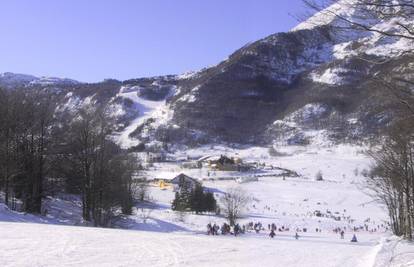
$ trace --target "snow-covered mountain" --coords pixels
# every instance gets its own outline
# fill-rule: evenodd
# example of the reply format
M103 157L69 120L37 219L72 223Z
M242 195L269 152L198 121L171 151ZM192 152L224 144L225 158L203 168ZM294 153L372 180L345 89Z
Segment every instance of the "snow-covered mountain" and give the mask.
M0 84L2 87L6 87L17 86L24 84L27 84L37 79L35 76L23 74L17 74L9 72L4 72L6 73L0 73Z
M216 66L203 71L178 87L179 94L171 100L174 111L173 121L181 127L201 132L197 136L215 136L227 141L240 143L253 142L268 143L277 140L290 143L305 143L314 141L322 134L329 139L344 141L355 140L378 135L380 130L392 119L392 100L379 98L378 86L375 82L376 78L391 75L409 75L413 70L412 60L414 43L408 39L397 37L385 37L379 33L363 31L345 26L344 20L358 22L363 15L351 5L353 1L340 1L312 17L287 33L277 33L242 48ZM370 28L397 32L396 19L379 21L369 20ZM345 19L340 19L332 13L338 14ZM371 62L383 62L378 65Z
M65 78L49 77L41 76L43 77L38 77L31 75L13 73L9 72L0 73L0 86L9 88L22 86L39 85L47 86L50 85L70 85L79 84L79 82L71 79Z
M125 81L108 80L98 83L86 84L67 79L45 78L7 73L0 75L0 84L7 87L28 86L39 88L57 88L61 97L59 112L72 112L86 103L94 103L111 107L118 120L118 142L125 147L135 146L143 142L151 145L162 146L179 143L190 145L214 142L223 142L246 144L268 144L276 142L291 144L302 144L331 141L338 142L358 141L380 134L380 130L392 120L392 100L378 97L378 89L373 78L392 74L399 75L409 75L414 69L412 61L414 43L407 39L395 37L384 37L377 33L352 29L338 30L343 24L343 20L328 15L334 11L350 21L358 21L361 15L350 6L345 8L337 3L313 16L288 32L274 34L243 47L215 66L177 76L173 75L129 80ZM395 21L371 21L371 26L380 29L394 30ZM371 64L372 60L383 64Z

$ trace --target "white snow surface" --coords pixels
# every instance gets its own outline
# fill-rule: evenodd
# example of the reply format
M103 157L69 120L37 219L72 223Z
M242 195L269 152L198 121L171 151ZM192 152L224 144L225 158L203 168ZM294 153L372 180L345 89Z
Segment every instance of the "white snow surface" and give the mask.
M339 23L335 15L336 14L340 15L348 19L352 20L355 10L352 6L354 0L339 0L338 2L331 5L312 16L303 22L294 27L292 31L304 30L305 29L312 29L318 26L322 25L335 24Z
M62 78L52 77L43 76L41 77L36 79L30 82L30 84L43 85L43 86L48 85L55 85L59 84L60 85L65 84L74 85L79 83L78 81L71 79L66 78Z
M312 119L316 119L323 115L327 110L327 105L319 103L309 103L289 115L288 117L284 118L285 120L290 121L298 120L302 120L306 121Z
M372 260L371 251L376 249L375 236L364 236L366 240L357 244L352 244L327 236L316 237L308 234L299 240L294 240L290 235L280 235L274 240L261 235L248 235L239 238L229 237L214 237L182 233L164 234L153 232L132 231L32 224L8 223L0 223L0 244L1 250L0 265L17 267L24 266L40 266L44 267L55 266L106 266L110 267L119 266L347 266L351 267L360 266L372 266L366 264Z
M324 73L320 75L316 73L315 72L311 73L311 79L315 82L334 85L339 85L344 83L343 74L347 72L348 70L341 68L327 68Z

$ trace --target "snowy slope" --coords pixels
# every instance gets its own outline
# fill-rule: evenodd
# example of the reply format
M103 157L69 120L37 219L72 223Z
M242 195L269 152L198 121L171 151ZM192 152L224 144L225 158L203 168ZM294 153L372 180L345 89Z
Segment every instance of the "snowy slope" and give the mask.
M55 266L106 266L110 267L121 266L319 266L371 266L372 252L377 244L375 236L361 236L364 241L354 244L328 236L316 237L310 234L303 236L300 240L296 240L290 235L280 235L273 240L266 237L250 234L239 238L229 237L215 237L180 233L164 234L149 232L103 229L32 224L7 223L1 222L0 227L0 265L6 267L40 266L44 267Z
M3 193L0 193L0 221L7 222L35 223L50 224L73 225L86 225L83 220L81 214L81 201L78 196L66 194L60 194L54 197L46 197L43 201L43 206L44 216L41 216L28 213L13 211L8 208L4 203L4 197Z
M138 116L130 122L128 126L120 132L116 138L117 142L121 145L122 148L128 148L139 144L140 140L136 138L130 136L137 128L137 127L141 126L149 119L155 120L159 123L165 123L169 116L170 111L168 107L165 99L157 101L148 100L137 95L140 88L138 87L121 87L119 92L116 97L127 99L132 101L134 109L138 111Z
M328 26L334 28L344 28L335 33L336 42L333 48L333 54L335 58L340 59L350 56L354 56L358 54L362 56L364 53L368 55L390 57L395 57L410 51L414 48L414 42L404 38L392 37L386 37L379 33L363 31L351 26L345 20L363 25L367 25L372 29L397 33L402 30L396 26L399 21L406 25L414 25L414 19L404 18L395 18L391 20L382 20L371 18L361 10L355 8L355 0L340 0L317 13L295 27L290 31L295 32L303 30L311 30L323 26ZM352 48L352 44L358 43L363 44L358 48ZM333 76L335 71L331 70ZM325 77L325 80L331 80ZM325 72L325 76L329 75Z

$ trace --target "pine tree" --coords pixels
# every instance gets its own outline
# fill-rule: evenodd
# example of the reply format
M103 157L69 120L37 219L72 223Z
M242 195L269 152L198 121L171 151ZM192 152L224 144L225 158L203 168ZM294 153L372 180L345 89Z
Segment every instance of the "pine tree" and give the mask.
M180 195L180 205L182 206L182 210L191 210L191 206L192 190L190 183L184 179L183 178L180 182L179 197Z
M215 212L217 208L217 202L215 198L213 193L209 192L208 191L205 195L205 211L211 212Z
M206 211L205 206L205 197L203 188L201 185L197 184L192 192L191 203L191 210L196 212L196 214Z
M175 197L173 201L171 206L172 210L177 211L194 211L198 214L204 212L215 212L217 208L217 203L214 197L213 193L207 192L205 194L204 189L199 183L193 188L191 188L191 184L183 179L179 183L179 190L175 193Z
M172 210L177 211L182 211L182 204L181 197L179 192L176 192L175 195L175 197L172 203L172 207L171 205Z

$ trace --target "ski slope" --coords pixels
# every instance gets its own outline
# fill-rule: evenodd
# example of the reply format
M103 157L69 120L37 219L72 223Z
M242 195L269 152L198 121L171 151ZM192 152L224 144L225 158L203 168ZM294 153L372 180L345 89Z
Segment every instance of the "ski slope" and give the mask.
M106 266L110 267L119 266L269 266L371 266L377 256L378 246L378 236L360 235L361 242L354 244L329 235L321 236L315 236L311 234L301 236L299 240L295 240L291 235L279 234L272 240L265 235L247 234L241 237L225 236L209 236L192 233L165 233L96 228L19 223L0 222L0 266L20 267L85 266Z
M133 88L126 88L124 87L120 89L120 93L116 96L131 100L134 105L135 109L139 111L139 115L121 132L117 138L118 142L121 147L126 149L139 144L139 140L130 137L131 132L132 133L149 118L157 118L162 117L164 113L168 110L166 106L166 100L158 101L154 101L148 100L138 96L137 91L140 88L131 87Z

